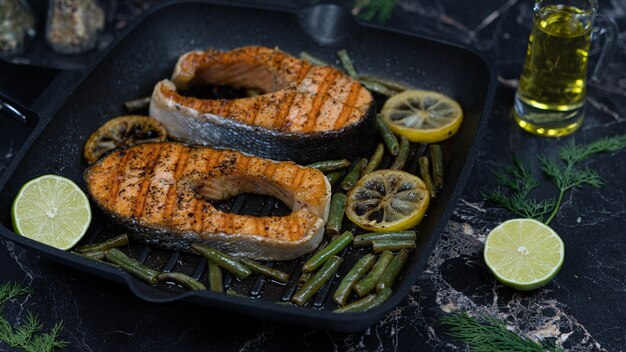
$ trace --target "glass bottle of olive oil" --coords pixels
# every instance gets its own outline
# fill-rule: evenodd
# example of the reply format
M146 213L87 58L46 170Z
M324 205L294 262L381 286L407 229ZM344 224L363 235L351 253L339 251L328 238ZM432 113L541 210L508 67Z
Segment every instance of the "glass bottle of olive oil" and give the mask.
M544 1L538 1L535 10L534 22L531 30L525 63L520 80L520 85L515 97L514 116L519 126L528 131L539 135L555 137L570 134L581 126L584 115L584 107L586 88L588 49L590 45L593 20L597 7L582 8L563 4L543 5Z

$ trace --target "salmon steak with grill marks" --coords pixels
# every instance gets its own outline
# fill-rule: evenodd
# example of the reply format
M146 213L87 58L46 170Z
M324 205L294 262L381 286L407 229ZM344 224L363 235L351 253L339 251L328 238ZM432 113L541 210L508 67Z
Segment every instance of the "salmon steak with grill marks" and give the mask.
M172 79L158 82L153 91L150 107L150 116L160 121L167 129L171 138L188 143L207 145L240 150L244 152L276 160L288 160L305 163L331 158L355 158L371 150L376 138L374 101L370 92L358 82L339 70L329 66L316 66L292 56L282 51L259 46L248 46L226 52L214 50L188 52L180 57L175 67ZM182 91L187 90L191 87L204 85L223 86L260 90L263 94L252 97L233 99L204 99L183 95Z
M103 210L135 232L135 238L146 243L169 249L189 251L192 243L205 244L236 256L262 260L287 260L296 258L316 248L321 241L329 210L331 189L327 179L319 170L299 166L291 162L278 162L244 154L236 151L215 149L203 146L192 146L171 142L138 145L113 152L89 167L84 173L88 191L92 198ZM285 216L256 216L240 215L219 210L211 202L230 198L242 192L273 196L291 208L292 212Z

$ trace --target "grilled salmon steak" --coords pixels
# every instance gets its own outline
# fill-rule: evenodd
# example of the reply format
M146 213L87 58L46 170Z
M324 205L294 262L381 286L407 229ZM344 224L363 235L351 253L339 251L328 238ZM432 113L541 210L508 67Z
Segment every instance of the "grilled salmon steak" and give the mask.
M299 166L291 162L278 162L227 150L221 150L200 146L193 147L178 143L164 142L138 145L111 153L88 168L84 175L90 195L103 210L138 233L137 238L146 243L166 248L189 251L191 243L202 243L237 256L263 260L286 260L296 258L316 248L322 239L324 224L328 217L331 189L326 177L318 170ZM241 193L254 193L276 197L291 208L292 212L286 216L267 216L263 217L239 215L218 210L210 201L227 199Z
M277 160L289 160L305 163L332 157L353 158L364 154L372 148L375 137L374 118L375 107L371 93L358 82L339 70L328 66L316 66L278 50L259 46L248 46L226 52L214 50L189 52L179 58L171 80L159 81L153 91L150 108L150 115L165 125L171 137L184 142L230 148ZM238 88L256 89L265 93L257 96L237 99L202 99L181 94L185 90L195 85L226 85Z

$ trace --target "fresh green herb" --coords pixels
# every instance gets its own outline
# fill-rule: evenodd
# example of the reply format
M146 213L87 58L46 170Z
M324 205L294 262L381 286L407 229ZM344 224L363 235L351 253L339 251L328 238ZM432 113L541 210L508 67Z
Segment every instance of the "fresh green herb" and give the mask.
M12 347L21 349L27 352L45 352L63 348L69 343L58 339L62 328L62 322L55 324L48 332L44 333L38 334L44 327L39 321L38 317L30 312L26 312L26 317L21 325L13 327L3 315L3 307L5 302L12 299L33 292L29 289L14 283L5 283L0 286L0 340Z
M517 156L513 155L513 164L509 165L503 165L500 171L494 170L493 173L498 184L507 188L512 192L509 196L500 189L493 190L487 193L483 193L483 197L503 207L520 216L535 219L539 221L543 221L543 216L553 210L556 204L555 199L549 199L538 201L530 197L530 193L539 186L539 182L532 173L529 167L522 162Z
M559 157L562 162L544 157L540 157L541 168L546 174L550 176L559 190L559 194L557 199L555 208L546 221L546 225L553 219L557 212L566 191L573 188L586 184L598 188L603 185L603 182L595 170L587 168L574 168L577 164L586 160L592 156L599 153L604 153L617 151L626 148L626 134L612 137L606 137L585 145L577 145L572 141L559 149Z
M371 21L375 19L380 23L385 23L389 20L391 16L397 0L356 0L353 9L353 13L362 19L367 21Z
M527 352L554 352L563 351L562 347L557 345L551 341L542 341L538 343L524 336L521 336L507 329L506 325L500 320L487 316L473 317L464 312L440 318L441 323L448 326L449 330L448 334L453 338L469 345L471 351L478 352L510 351Z
M0 306L2 306L6 301L10 300L19 296L26 295L31 293L33 291L16 283L9 283L11 282L0 285Z
M542 171L551 178L559 193L556 199L550 198L538 201L530 197L531 192L539 186L539 182L532 173L529 167L523 163L514 155L513 164L502 166L500 171L493 172L498 184L510 190L510 194L505 194L500 188L483 194L484 197L520 216L531 218L549 224L555 217L561 204L566 191L586 184L598 188L604 184L595 169L577 167L578 164L589 159L595 154L618 151L626 147L626 134L612 137L607 137L585 145L577 145L573 141L559 148L558 159L542 156L538 157Z

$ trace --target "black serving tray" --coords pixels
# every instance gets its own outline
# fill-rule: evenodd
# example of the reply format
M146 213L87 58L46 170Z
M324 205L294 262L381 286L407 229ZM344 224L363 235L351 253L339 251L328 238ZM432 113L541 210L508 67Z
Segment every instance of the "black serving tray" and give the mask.
M145 14L84 73L68 72L59 75L25 116L36 115L33 132L0 179L0 233L5 237L50 259L98 276L127 285L134 294L147 301L160 302L184 301L261 318L345 332L365 329L379 320L405 297L423 267L447 222L468 178L493 100L495 86L493 72L485 61L470 49L401 32L381 29L374 25L356 22L345 10L333 5L320 5L297 11L278 11L265 8L202 2L175 2L154 8ZM336 278L325 287L303 308L287 303L296 285L304 259L271 264L291 274L292 280L284 286L255 275L241 281L226 275L226 286L246 297L203 291L188 292L172 285L148 286L117 268L35 242L15 234L11 229L10 206L20 187L30 179L46 174L56 174L70 178L84 189L83 172L87 166L82 157L82 149L86 139L96 128L112 117L124 114L123 101L150 95L155 82L170 76L178 56L186 51L211 47L228 49L251 44L278 47L295 55L304 50L332 63L336 63L335 52L342 47L348 49L360 72L400 80L420 88L440 91L459 101L464 110L464 122L458 134L443 144L446 172L446 185L437 199L433 200L425 218L418 227L417 247L411 254L389 300L380 306L366 312L353 314L336 314L331 311L336 308L330 297L342 274L346 273L362 252L351 248L342 254L345 259ZM206 261L199 256L132 244L123 251L156 269L181 271L206 281ZM231 211L249 214L282 214L289 210L271 198L252 195L242 195L219 206ZM125 231L110 220L100 209L94 207L92 223L81 244L99 241ZM417 157L424 152L424 146L415 145L406 170L415 173ZM390 163L388 155L382 163Z

